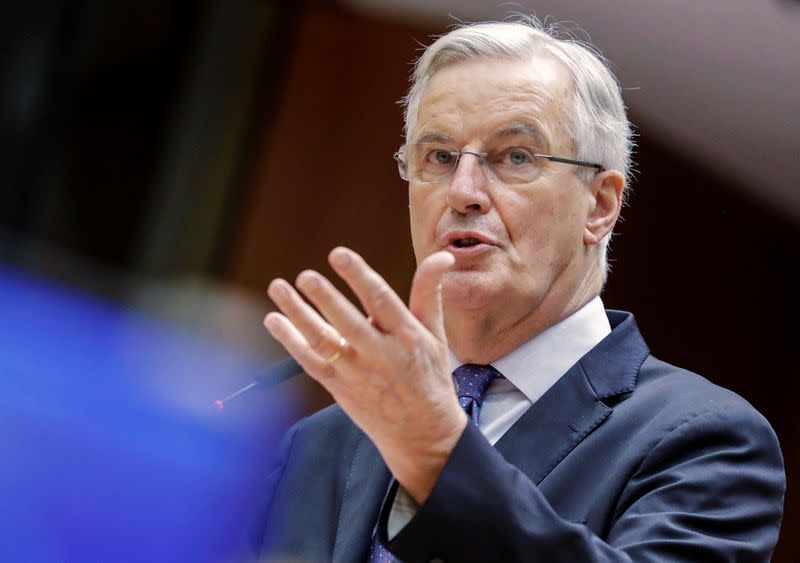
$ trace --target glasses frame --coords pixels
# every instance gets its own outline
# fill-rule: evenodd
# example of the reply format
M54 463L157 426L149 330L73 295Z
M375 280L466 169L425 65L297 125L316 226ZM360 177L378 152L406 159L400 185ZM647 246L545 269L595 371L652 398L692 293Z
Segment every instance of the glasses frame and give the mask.
M487 178L491 182L495 182L490 174L486 173L484 166L485 160L489 153L485 152L460 150L455 147L444 145L439 145L443 148L455 150L448 151L451 156L455 157L455 162L449 175L438 180L434 181L425 181L419 180L420 183L439 183L450 179L457 169L462 155L472 155L478 158L479 162ZM595 168L599 172L605 171L605 167L598 163L583 161L557 156L532 152L531 156L535 158L541 158L553 162L570 164L578 166ZM409 181L408 174L407 151L406 153L407 144L393 154L393 158L397 161L399 174L404 181ZM530 147L519 147L524 148L532 149Z

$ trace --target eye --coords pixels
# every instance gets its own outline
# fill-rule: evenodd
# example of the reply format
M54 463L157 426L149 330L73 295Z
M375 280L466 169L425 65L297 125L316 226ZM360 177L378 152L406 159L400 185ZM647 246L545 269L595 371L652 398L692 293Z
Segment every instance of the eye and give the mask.
M509 149L506 153L507 162L513 165L523 165L528 163L532 160L531 156L529 152L523 149Z
M436 150L431 153L431 157L434 163L442 165L446 165L452 163L454 157L451 151L445 150L439 149L441 150Z

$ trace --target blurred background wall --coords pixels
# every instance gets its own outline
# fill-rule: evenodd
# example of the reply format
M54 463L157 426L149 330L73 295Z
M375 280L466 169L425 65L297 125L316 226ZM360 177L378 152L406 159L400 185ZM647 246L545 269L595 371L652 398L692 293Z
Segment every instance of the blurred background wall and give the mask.
M277 275L291 280L305 267L331 274L325 255L337 244L357 249L405 297L414 267L407 222L407 194L390 155L402 143L400 106L413 58L454 20L503 19L510 9L475 0L205 1L124 2L30 0L7 3L0 55L0 255L3 264L88 293L245 350L267 362L286 355L262 330L266 284ZM774 561L796 561L800 540L787 532L800 525L800 497L794 487L800 476L800 424L794 413L800 374L793 354L800 311L794 266L800 259L800 138L800 5L792 0L711 2L610 0L592 3L544 0L514 4L513 10L577 22L612 62L639 133L634 189L612 248L613 270L603 296L607 307L632 310L655 356L694 370L747 398L770 420L782 443L789 482L783 531ZM300 378L286 384L301 396L302 412L312 412L331 400L315 383ZM247 399L258 406L265 394Z

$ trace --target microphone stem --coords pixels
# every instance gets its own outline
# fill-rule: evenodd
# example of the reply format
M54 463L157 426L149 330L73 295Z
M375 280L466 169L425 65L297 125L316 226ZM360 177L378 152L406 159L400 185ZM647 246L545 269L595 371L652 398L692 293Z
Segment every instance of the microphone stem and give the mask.
M272 365L268 367L263 373L259 375L250 383L221 400L217 400L213 403L216 408L221 411L224 407L225 403L234 398L256 387L263 386L271 386L276 385L302 372L302 367L291 357Z
M224 402L226 402L247 391L257 386L260 383L253 381L244 387L235 392L221 400Z

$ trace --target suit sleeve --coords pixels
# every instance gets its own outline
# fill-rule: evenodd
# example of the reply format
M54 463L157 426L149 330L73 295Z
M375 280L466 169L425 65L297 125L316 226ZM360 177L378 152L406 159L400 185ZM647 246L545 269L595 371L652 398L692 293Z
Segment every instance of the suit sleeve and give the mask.
M497 452L474 426L468 424L427 500L408 524L390 542L386 536L387 506L382 510L378 531L385 546L398 558L407 563L440 558L446 562L541 561L768 561L778 537L785 484L782 458L775 434L764 418L748 407L701 413L675 426L647 453L619 495L613 515L601 538L587 527L562 519L535 485Z

